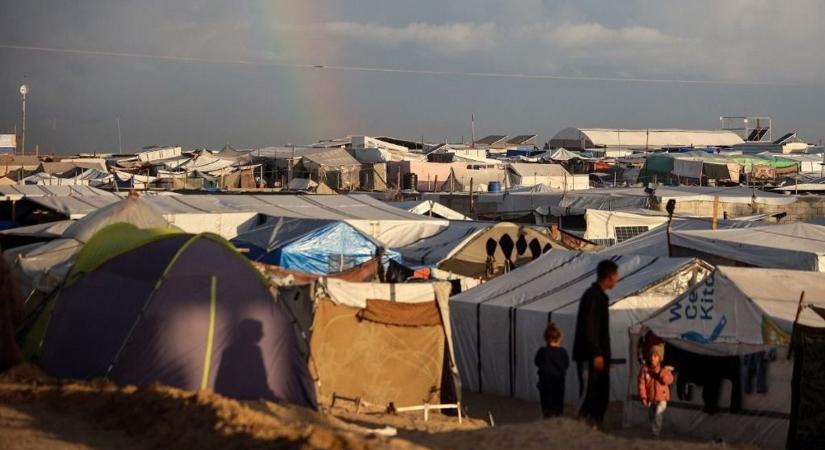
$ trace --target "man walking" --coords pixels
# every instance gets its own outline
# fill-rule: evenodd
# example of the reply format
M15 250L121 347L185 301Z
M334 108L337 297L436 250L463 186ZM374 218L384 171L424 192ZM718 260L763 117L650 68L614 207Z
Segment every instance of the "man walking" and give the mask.
M583 401L578 415L583 418L599 426L603 423L609 400L610 389L609 385L610 377L609 369L611 358L611 351L609 321L609 300L606 292L614 287L618 279L618 267L613 261L605 260L597 265L597 281L585 291L580 300L573 349L573 360L577 362L580 383L582 379L582 372L586 371L587 377Z

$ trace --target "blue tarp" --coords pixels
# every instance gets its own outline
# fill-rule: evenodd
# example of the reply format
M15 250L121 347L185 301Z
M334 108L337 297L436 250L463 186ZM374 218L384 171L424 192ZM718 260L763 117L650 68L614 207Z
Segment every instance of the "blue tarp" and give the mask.
M300 219L282 219L275 223L261 227L240 235L231 241L238 247L248 249L247 257L255 261L279 266L291 270L322 275L340 272L364 263L374 258L380 245L371 238L345 222L326 220ZM394 250L385 249L385 263L391 259L401 263L401 255Z
M509 149L505 152L507 157L518 157L522 156L527 157L532 157L546 152L546 150L537 149L533 147L524 147L526 148Z

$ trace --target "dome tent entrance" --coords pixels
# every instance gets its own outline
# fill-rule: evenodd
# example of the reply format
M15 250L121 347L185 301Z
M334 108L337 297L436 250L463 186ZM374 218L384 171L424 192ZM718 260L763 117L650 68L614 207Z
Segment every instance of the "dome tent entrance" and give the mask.
M267 399L314 407L315 399L312 381L298 348L297 338L285 313L274 300L266 282L257 271L222 238L209 234L192 235L162 230L138 230L128 224L115 224L99 232L84 247L63 288L56 299L43 340L40 363L50 375L71 378L93 378L106 376L118 383L142 386L157 382L188 390L209 389L232 398L247 400Z

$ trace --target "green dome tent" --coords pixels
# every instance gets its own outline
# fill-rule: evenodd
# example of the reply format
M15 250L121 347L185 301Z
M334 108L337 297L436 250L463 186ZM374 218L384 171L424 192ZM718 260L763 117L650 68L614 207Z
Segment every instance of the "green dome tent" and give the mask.
M40 321L43 330L40 359L41 366L52 376L72 378L108 377L120 384L146 385L157 382L189 390L206 389L240 400L264 399L315 407L315 392L306 364L298 350L297 339L286 313L273 298L267 283L257 270L225 240L213 234L190 235L169 229L140 230L128 224L115 224L101 230L82 249L63 288L45 311Z

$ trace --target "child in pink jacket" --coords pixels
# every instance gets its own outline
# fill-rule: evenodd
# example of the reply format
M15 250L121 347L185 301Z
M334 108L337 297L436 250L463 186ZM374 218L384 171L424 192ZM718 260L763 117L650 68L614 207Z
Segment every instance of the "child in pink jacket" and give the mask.
M662 366L664 355L664 343L651 347L645 363L642 367L639 375L638 384L639 395L642 403L647 408L653 436L658 438L662 429L663 415L667 407L667 403L670 399L670 385L675 381L672 373L673 368L669 366Z

